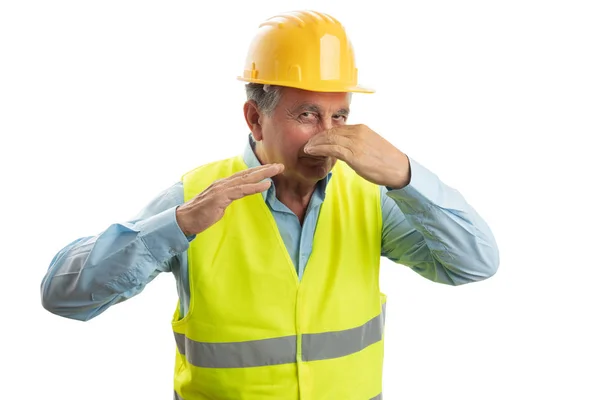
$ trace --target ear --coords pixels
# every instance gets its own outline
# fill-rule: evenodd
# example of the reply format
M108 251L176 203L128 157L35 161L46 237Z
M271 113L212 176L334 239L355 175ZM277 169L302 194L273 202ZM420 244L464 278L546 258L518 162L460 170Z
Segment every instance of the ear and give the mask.
M261 120L262 116L255 101L251 100L244 103L244 115L248 126L251 131L255 141L262 141L262 131Z

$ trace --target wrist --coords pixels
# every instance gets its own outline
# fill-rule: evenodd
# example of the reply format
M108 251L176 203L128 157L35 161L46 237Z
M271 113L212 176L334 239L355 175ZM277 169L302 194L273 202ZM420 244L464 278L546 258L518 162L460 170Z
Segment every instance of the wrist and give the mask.
M189 237L193 235L193 234L187 227L186 222L185 224L186 219L186 215L185 210L182 210L179 205L176 209L176 221L183 234L187 237Z
M401 189L409 185L411 181L411 171L409 158L406 154L402 153L402 161L396 165L400 165L400 168L395 167L391 173L391 177L387 184L385 185L388 190L396 190Z

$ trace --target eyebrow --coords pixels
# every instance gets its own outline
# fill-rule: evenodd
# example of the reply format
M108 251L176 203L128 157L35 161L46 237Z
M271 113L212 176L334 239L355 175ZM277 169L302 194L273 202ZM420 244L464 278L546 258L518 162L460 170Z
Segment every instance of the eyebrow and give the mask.
M312 112L317 113L321 115L323 114L323 110L319 105L312 103L302 103L293 109L292 113L295 114L305 112ZM350 111L346 108L341 108L334 114L339 115L348 116Z

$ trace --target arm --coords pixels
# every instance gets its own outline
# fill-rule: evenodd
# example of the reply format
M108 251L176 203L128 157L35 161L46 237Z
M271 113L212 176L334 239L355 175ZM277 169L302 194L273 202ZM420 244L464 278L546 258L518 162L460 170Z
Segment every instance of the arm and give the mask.
M397 263L405 265L431 281L452 285L458 285L482 280L491 277L497 270L499 262L499 252L492 233L487 224L465 200L459 192L440 181L438 177L410 158L410 183L400 189L389 189L382 185L382 255Z
M131 221L113 224L99 235L77 239L58 252L52 261L41 285L41 295L43 307L50 312L68 318L85 321L89 320L97 316L113 305L124 301L140 293L149 282L162 272L170 272L181 260L180 254L186 250L192 237L188 238L183 234L176 220L176 209L183 201L182 184L178 183L160 194Z
M363 178L382 187L382 254L394 261L408 266L432 281L454 285L477 281L490 277L496 272L499 262L499 253L490 229L473 208L469 206L458 191L447 186L432 174L367 126L361 124L338 126L313 136L305 146L305 153L321 156L331 156L343 160ZM395 188L386 193L388 188Z

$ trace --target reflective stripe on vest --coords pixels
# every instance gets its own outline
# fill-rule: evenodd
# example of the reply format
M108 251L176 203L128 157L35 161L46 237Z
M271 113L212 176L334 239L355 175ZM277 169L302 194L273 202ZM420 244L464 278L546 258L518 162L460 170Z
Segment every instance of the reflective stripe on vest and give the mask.
M174 390L174 395L173 399L176 400L185 400L175 391ZM376 396L368 400L383 400L382 392Z
M211 343L194 341L179 333L175 333L175 338L179 352L186 357L189 363L198 367L211 368L239 368L286 364L296 362L297 342L297 336L288 336L276 338L230 343ZM302 361L312 361L343 357L360 351L382 339L385 316L385 304L382 305L382 313L361 326L341 331L302 335Z

